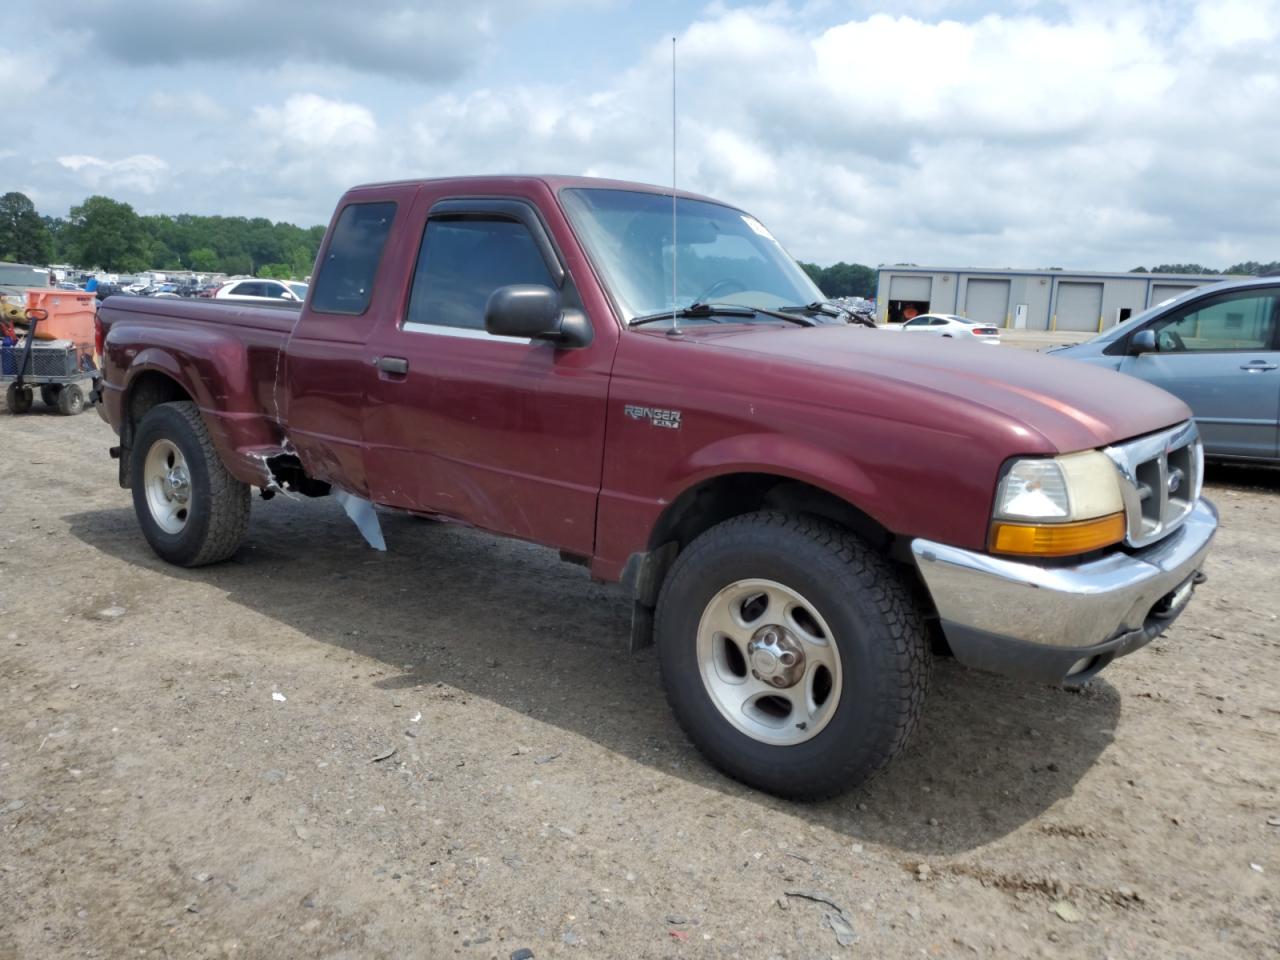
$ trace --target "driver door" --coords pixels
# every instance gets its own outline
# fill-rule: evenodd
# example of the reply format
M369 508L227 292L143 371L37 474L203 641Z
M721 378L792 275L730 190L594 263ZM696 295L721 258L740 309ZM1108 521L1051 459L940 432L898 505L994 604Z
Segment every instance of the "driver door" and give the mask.
M1145 328L1155 332L1158 351L1123 358L1119 371L1146 380L1180 397L1191 407L1209 456L1273 459L1280 455L1280 302L1280 286L1234 291L1194 301L1155 320Z

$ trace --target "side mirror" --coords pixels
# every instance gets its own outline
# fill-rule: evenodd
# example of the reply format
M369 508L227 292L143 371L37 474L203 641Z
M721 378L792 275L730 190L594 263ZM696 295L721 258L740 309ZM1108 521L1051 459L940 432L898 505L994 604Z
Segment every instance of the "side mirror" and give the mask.
M1144 329L1133 334L1129 342L1129 355L1137 355L1158 352L1158 346L1155 331L1148 329Z
M486 331L493 335L550 341L564 348L585 347L591 340L591 327L581 310L562 308L559 293L550 287L538 284L514 284L495 289L487 301L484 317Z

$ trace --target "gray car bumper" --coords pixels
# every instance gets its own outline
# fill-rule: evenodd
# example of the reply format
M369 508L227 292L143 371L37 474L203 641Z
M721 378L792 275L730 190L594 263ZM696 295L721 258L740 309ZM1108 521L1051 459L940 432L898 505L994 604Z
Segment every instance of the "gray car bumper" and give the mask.
M944 632L956 658L971 667L1048 682L1082 682L1116 657L1136 650L1164 631L1188 603L1218 524L1218 513L1210 502L1201 498L1178 530L1147 548L1131 552L1122 550L1073 566L1054 566L1011 560L919 539L912 542L913 555L937 610Z

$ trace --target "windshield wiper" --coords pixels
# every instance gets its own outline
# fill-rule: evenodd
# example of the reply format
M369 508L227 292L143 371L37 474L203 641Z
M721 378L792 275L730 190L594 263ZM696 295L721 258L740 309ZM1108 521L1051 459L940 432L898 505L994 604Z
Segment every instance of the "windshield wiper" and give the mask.
M874 321L861 317L852 311L842 307L829 301L815 301L802 306L787 306L778 309L789 312L819 314L841 320L852 325L875 326Z
M711 319L716 322L722 322L715 318L727 316L750 317L765 315L803 326L815 326L815 322L802 316L754 306L695 302L687 307L635 317L627 323L631 327L673 318L680 319Z

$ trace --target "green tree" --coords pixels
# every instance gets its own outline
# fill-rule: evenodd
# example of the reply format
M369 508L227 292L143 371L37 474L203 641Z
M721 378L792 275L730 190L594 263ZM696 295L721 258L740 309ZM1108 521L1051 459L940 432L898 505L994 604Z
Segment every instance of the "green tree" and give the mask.
M90 196L82 204L71 209L67 227L69 247L75 264L86 267L99 267L109 271L129 272L144 269L148 266L148 237L141 220L130 205L102 196Z
M1228 274L1238 274L1263 277L1280 275L1280 261L1265 263L1253 261L1248 261L1234 264L1222 272Z
M214 272L218 264L218 257L215 251L206 247L192 249L187 256L187 262L190 269L200 272Z
M1163 264L1152 268L1151 273L1197 274L1220 274L1219 270L1194 263L1187 264Z
M1133 273L1139 273L1143 274L1148 273L1147 267L1139 266L1127 271Z
M52 259L53 247L48 229L29 198L20 192L9 192L0 197L0 260L37 265L47 264Z
M286 263L267 263L259 266L256 275L265 278L283 279L285 280L293 278L293 271L290 265Z
M104 197L90 197L65 220L45 217L43 223L53 242L55 258L82 266L126 270L150 269L169 270L187 268L203 272L252 273L268 265L283 276L304 277L311 273L326 227L319 225L305 228L261 218L161 214L138 216L126 205ZM108 261L128 266L107 266Z
M853 296L867 298L874 296L878 278L878 270L865 265L840 262L827 267L820 267L815 264L802 262L800 265L825 295L833 298Z

